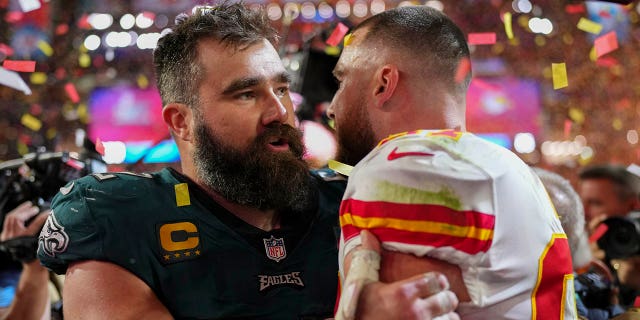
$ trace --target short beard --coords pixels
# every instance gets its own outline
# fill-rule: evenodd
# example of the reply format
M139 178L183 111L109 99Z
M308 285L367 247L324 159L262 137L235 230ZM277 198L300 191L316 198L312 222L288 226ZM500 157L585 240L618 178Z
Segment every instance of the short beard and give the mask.
M343 121L349 123L344 123L340 126L336 126L336 131L338 146L336 160L349 165L354 166L364 158L376 146L377 142L363 101L359 106L353 106L353 110L352 114L348 114Z
M289 208L295 211L304 210L310 204L311 190L311 183L308 165L302 158L305 151L301 132L286 124L274 124L267 127L244 152L226 144L213 133L211 129L202 123L197 123L195 129L196 149L193 155L197 175L200 181L229 201L242 205L265 210L275 209L280 210ZM268 149L268 140L275 136L288 140L290 152L273 152Z

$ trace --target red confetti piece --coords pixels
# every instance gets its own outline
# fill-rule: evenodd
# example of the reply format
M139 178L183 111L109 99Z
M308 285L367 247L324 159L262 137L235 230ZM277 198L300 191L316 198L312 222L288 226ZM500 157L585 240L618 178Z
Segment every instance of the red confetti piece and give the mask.
M20 72L34 72L36 63L35 61L21 60L5 60L3 63L3 67L6 69L15 71Z
M565 6L565 12L567 12L569 14L575 14L587 12L586 11L584 4L570 4Z
M58 35L62 35L66 34L69 30L69 26L66 24L60 24L56 27L55 32L55 34Z
M495 44L496 42L496 33L494 32L489 32L485 33L469 33L468 36L468 44L471 45L482 45Z
M607 232L608 228L608 227L606 224L602 223L598 225L598 226L594 232L589 238L589 242L592 243L596 242L599 238L600 238Z
M640 308L640 296L637 296L635 299L633 306L637 308Z
M457 70L455 74L455 82L458 83L463 82L471 70L471 64L469 59L465 57L465 58L461 59L458 66Z
M37 104L32 104L34 105L31 105L29 113L35 116L38 116L42 113L42 109L41 105Z
M611 16L610 12L605 10L601 10L598 15L603 18L611 18Z
M14 52L14 50L9 46L3 43L0 43L0 52L1 52L7 56L12 56Z
M566 119L564 123L564 138L567 139L568 139L569 136L571 131L572 125L573 122L571 121L572 120Z
M20 22L24 17L24 15L22 12L18 11L11 11L7 13L6 12L5 19L8 23L13 24Z
M78 19L77 26L82 29L91 29L91 26L88 21L88 15L85 13Z
M68 96L71 100L72 102L77 103L81 100L80 99L77 91L76 88L73 83L67 83L65 86L65 90Z
M342 23L338 23L338 24L331 34L329 38L326 41L327 44L331 46L337 46L342 40L347 33L349 29L347 26Z
M101 138L97 138L96 143L96 150L100 155L104 156L105 154L105 148L103 142L99 139Z
M154 20L155 18L155 13L147 11L143 11L145 12L142 12L142 16L149 19Z
M8 4L9 0L0 0L0 8L6 8Z
M492 84L483 80L481 80L478 78L474 78L472 81L474 85L480 88L485 90L498 91L500 90L500 87L494 84Z
M596 57L600 57L617 49L618 49L618 43L617 36L614 30L608 33L595 39L594 45L596 53Z
M598 66L607 67L611 67L615 66L619 64L618 60L612 57L604 57L597 59L596 63Z

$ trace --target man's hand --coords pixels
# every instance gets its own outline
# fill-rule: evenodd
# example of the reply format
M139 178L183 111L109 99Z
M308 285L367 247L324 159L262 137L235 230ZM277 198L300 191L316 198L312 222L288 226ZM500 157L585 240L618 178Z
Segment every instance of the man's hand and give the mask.
M455 294L449 290L449 284L447 279L444 275L434 272L430 272L425 274L419 275L400 281L390 283L374 282L367 285L363 288L358 301L356 315L357 319L421 319L457 320L461 318L453 311L457 308L458 300ZM367 231L361 231L362 245L356 249L373 250L380 253L380 244L373 234ZM346 263L348 271L348 263L348 258Z
M5 218L3 228L0 234L0 242L1 242L23 236L33 236L38 234L47 218L51 210L46 210L41 213L38 207L33 205L31 202L25 202L20 205L8 213ZM37 217L27 225L24 224L35 215Z

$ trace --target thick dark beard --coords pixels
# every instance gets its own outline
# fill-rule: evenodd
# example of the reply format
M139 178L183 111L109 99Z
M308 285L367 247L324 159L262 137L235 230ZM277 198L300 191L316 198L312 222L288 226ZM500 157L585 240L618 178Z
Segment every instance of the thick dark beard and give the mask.
M308 165L302 158L305 151L301 132L288 125L275 123L266 128L244 152L226 144L202 123L198 123L195 128L196 150L193 155L198 177L205 185L218 193L227 200L238 204L265 210L274 209L278 210L289 209L296 211L304 210L311 201L311 183ZM274 136L287 139L291 152L273 152L268 149L268 139Z

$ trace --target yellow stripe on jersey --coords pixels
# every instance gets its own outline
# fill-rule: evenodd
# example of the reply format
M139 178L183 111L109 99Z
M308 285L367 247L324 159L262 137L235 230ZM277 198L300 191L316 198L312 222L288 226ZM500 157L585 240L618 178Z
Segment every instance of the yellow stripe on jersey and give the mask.
M341 226L350 225L362 229L388 228L412 232L419 232L437 234L461 237L483 240L491 240L493 237L493 230L471 226L460 226L439 222L416 220L408 220L393 218L387 218L371 217L367 218L354 215L350 213L345 213L340 216L340 222Z

